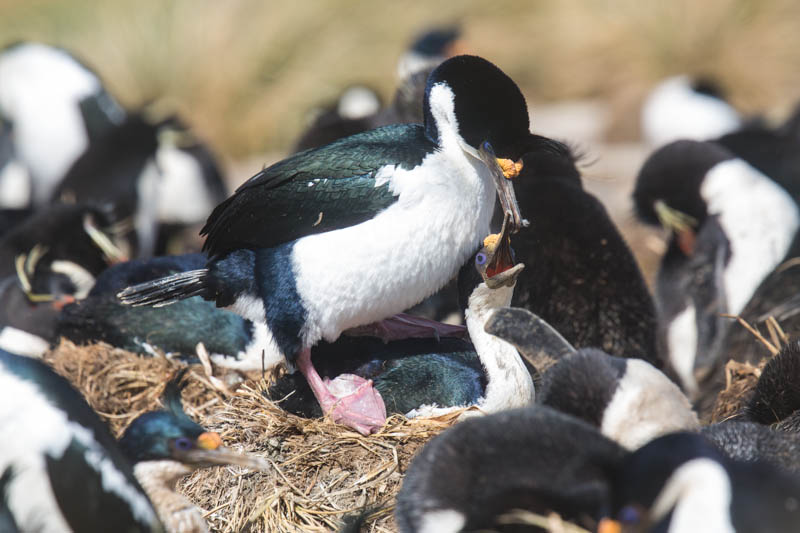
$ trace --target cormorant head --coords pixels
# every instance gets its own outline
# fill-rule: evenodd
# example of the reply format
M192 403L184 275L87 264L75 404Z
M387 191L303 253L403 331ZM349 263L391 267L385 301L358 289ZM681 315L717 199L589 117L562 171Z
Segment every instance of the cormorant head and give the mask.
M147 461L173 460L195 468L214 465L233 464L247 467L264 468L262 460L235 452L224 447L219 434L208 431L188 417L182 407L178 383L185 373L181 373L168 383L163 396L164 410L145 413L134 420L124 433L119 443L122 450L132 463Z
M524 264L516 263L510 241L510 217L507 213L504 219L503 225L500 233L490 235L485 238L482 246L461 269L458 279L459 297L460 303L463 309L467 309L469 298L475 290L482 285L492 290L508 287L513 288L519 275L524 268Z
M429 75L423 106L426 134L432 141L441 143L444 136L455 134L459 136L461 146L466 152L474 154L484 141L488 141L500 157L507 157L506 153L515 143L529 134L529 123L527 105L524 97L514 81L489 61L476 56L461 55L446 60Z
M687 256L692 254L696 234L708 216L707 200L701 194L703 179L717 164L735 158L727 149L713 143L686 140L673 142L654 152L644 164L638 175L633 195L635 209L638 217L642 222L653 225L661 225L672 233L681 250Z

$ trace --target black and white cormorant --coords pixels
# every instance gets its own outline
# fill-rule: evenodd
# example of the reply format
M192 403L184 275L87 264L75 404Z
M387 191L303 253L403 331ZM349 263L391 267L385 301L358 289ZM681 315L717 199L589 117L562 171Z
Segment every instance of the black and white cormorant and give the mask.
M97 74L68 51L61 48L33 42L17 42L0 51L0 115L11 124L15 157L29 174L31 178L29 203L40 206L49 202L52 192L71 166L89 144L90 129L97 132L121 122L126 113L104 87ZM83 114L88 114L91 118L87 122Z
M755 322L762 321L781 304L791 300L784 288L796 270L779 268L784 261L798 253L797 231L800 226L800 209L790 193L778 183L715 142L679 141L659 149L646 161L639 174L633 196L638 216L644 223L664 225L672 233L657 276L656 297L659 313L660 347L691 399L695 399L705 384L712 383L711 394L716 395L723 365L729 357L744 361L753 358L746 353L732 353L727 338L733 322L721 314L741 315Z
M167 385L164 396L165 409L146 413L135 419L117 442L80 394L68 382L40 361L0 351L0 428L7 437L0 445L0 471L9 475L4 490L7 510L21 531L62 532L76 531L203 532L209 531L200 511L183 496L175 492L176 481L196 468L221 464L230 464L264 469L264 462L256 457L236 453L224 447L218 434L209 432L191 420L183 411L176 378Z
M202 223L216 205L226 197L226 190L216 163L211 153L177 118L170 117L154 123L144 112L128 113L122 122L109 128L96 138L92 138L86 150L80 155L54 190L52 201L110 206L117 220L130 220L137 257L150 257L156 252L159 244L165 245L173 233L189 225ZM169 234L161 236L168 228Z
M0 471L12 473L6 487L7 507L20 531L62 532L69 531L163 531L156 512L134 475L132 468L106 427L77 391L65 380L40 361L0 351L0 427L5 438L0 443Z
M387 343L376 337L343 335L333 343L320 343L311 349L312 362L323 379L332 379L343 374L354 374L373 381L384 402L387 412L415 416L439 413L450 408L475 405L486 413L532 404L534 397L533 375L537 371L522 360L514 347L485 332L484 325L497 309L509 305L516 280L523 267L522 263L515 265L510 247L508 225L504 224L501 234L487 237L483 247L459 270L459 285L470 341L450 337L396 340ZM271 388L268 395L286 410L302 416L319 417L322 413L307 384L299 373L283 376Z
M198 294L253 320L267 323L269 334L268 350L277 350L302 371L327 414L366 433L384 424L385 408L367 380L346 397L334 396L311 365L310 348L321 340L333 341L346 329L380 320L407 309L443 286L466 261L489 230L496 193L512 215L515 228L522 224L510 183L493 155L503 158L514 143L530 134L526 102L516 84L496 66L477 56L459 56L442 63L429 77L424 104L425 124L389 126L346 138L323 147L292 156L258 173L215 209L202 232L208 236L204 247L211 257L206 267L134 287L120 293L125 302L137 304L164 304Z

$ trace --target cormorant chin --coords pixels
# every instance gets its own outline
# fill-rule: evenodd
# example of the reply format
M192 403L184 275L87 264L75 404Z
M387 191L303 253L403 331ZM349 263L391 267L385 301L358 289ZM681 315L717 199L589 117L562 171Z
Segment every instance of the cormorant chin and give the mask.
M504 286L513 287L519 275L525 266L522 262L492 277L483 280L489 289L496 289Z

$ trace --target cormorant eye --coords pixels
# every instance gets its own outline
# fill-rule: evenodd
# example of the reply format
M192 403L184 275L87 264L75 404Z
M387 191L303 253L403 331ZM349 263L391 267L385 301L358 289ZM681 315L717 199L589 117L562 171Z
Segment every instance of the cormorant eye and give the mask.
M180 437L174 440L174 445L175 449L181 451L185 451L191 449L193 445L192 441L188 438L184 437Z
M632 505L628 505L621 509L619 513L619 521L624 524L635 524L639 522L641 518L640 512L636 507Z
M476 265L483 265L486 263L487 259L487 255L483 252L479 252L475 257L475 261Z

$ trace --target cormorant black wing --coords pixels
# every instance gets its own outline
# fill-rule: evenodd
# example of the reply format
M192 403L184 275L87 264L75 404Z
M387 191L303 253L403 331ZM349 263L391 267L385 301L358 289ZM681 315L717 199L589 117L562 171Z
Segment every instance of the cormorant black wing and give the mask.
M381 168L394 164L408 170L420 164L423 158L435 148L420 125L392 125L341 139L323 147L298 153L261 171L245 183L229 198L214 209L201 233L208 236L204 248L212 257L240 248L268 248L309 235L348 227L368 220L397 200L387 184L376 181L376 175Z

